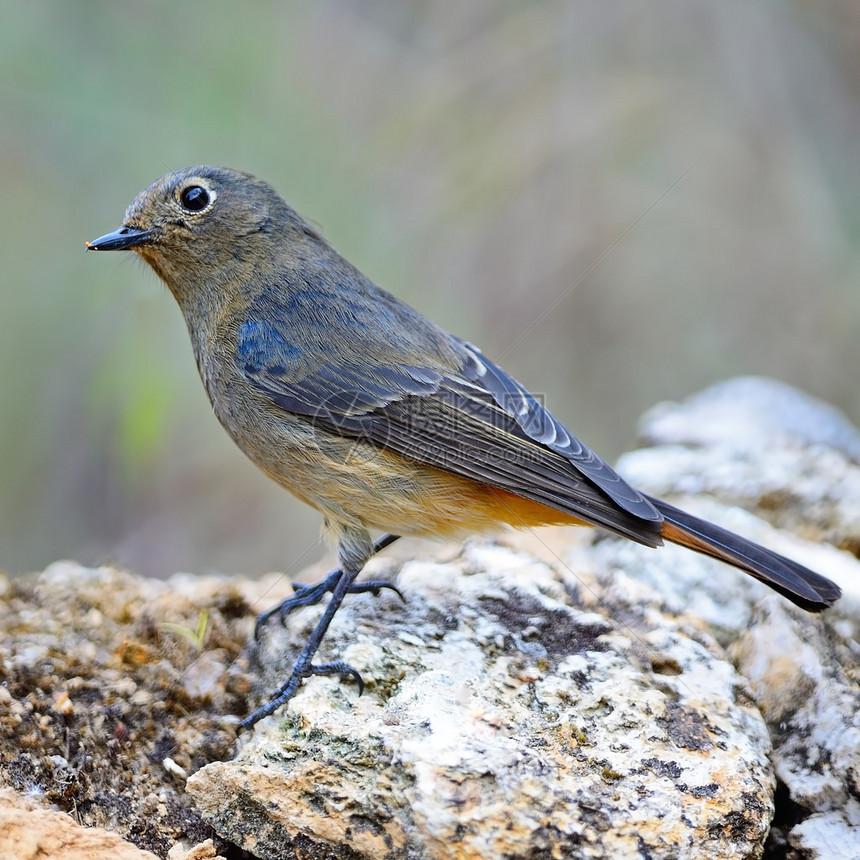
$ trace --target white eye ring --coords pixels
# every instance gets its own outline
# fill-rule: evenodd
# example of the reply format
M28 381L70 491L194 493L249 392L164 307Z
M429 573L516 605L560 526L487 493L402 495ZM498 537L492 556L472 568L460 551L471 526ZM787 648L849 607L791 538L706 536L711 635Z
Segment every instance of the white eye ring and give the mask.
M177 192L177 200L183 211L194 214L198 214L209 208L216 198L216 193L201 179L193 178Z

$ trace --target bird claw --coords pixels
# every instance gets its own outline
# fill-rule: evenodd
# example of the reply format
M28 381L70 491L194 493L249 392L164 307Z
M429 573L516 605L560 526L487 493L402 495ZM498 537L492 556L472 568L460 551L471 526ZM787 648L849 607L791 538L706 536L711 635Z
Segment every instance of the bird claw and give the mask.
M337 577L330 575L320 582L312 584L293 583L294 596L283 601L278 607L282 622L292 609L302 606L313 605L321 600L322 596L326 593L332 591L337 581ZM355 583L347 589L347 594L370 593L374 596L379 596L382 589L389 589L396 593L399 598L405 602L405 598L401 591L393 584L384 580L368 580Z
M292 609L318 603L326 593L331 592L332 596L293 667L290 677L274 694L268 703L258 708L238 724L237 731L241 732L252 728L260 720L271 715L295 695L304 679L313 675L327 676L336 675L343 679L352 678L357 683L360 696L364 690L364 682L357 670L343 661L336 661L315 665L311 662L333 618L346 594L367 593L377 595L385 588L392 590L405 602L404 596L397 587L383 580L371 580L360 583L355 582L359 569L353 570L345 567L331 572L326 578L315 584L294 584L294 595L273 608L257 617L255 628L255 640L259 640L262 628L274 614L280 616L282 623ZM397 535L385 534L373 543L371 556L399 539Z
M286 625L286 617L297 608L318 604L326 594L333 591L339 579L340 571L335 571L319 582L310 584L293 583L294 595L286 599L274 607L258 615L255 625L254 636L256 642L260 640L262 629L274 615L278 615L282 625ZM394 592L405 603L405 598L401 591L393 584L383 580L371 580L364 582L355 583L348 588L346 594L369 593L378 597L382 589L388 589Z
M297 663L294 667L289 679L281 688L274 693L272 699L266 704L258 708L238 724L237 729L238 733L252 728L257 722L273 713L294 696L304 679L313 676L329 676L336 675L345 680L350 677L357 683L359 696L363 694L365 687L364 681L356 669L343 661L334 661L329 663L313 665L309 663L303 666Z
M362 677L356 669L343 661L336 661L325 664L313 665L308 666L304 677L315 675L320 676L325 676L338 675L343 681L350 677L357 683L359 691L359 697L363 694L365 686Z

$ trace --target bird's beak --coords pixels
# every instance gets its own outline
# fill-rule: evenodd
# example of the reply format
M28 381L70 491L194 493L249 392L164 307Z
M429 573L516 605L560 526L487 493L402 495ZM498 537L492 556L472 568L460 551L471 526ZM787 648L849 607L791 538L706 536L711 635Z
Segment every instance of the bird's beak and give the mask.
M157 229L144 230L128 227L122 227L117 230L86 243L86 249L99 251L106 250L126 250L142 244L147 244L153 236L157 233Z

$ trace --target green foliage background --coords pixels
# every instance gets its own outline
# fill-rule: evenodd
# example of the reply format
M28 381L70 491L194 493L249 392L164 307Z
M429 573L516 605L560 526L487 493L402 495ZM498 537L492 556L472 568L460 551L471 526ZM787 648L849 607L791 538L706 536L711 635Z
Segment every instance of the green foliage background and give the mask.
M749 372L776 376L832 401L860 420L860 7L853 1L715 3L710 0L545 0L536 3L375 0L368 2L0 2L0 255L0 565L12 571L40 568L57 557L120 562L159 576L178 569L234 571L295 570L319 554L316 517L256 472L219 429L199 384L180 314L154 275L127 255L84 255L83 242L118 226L126 206L138 191L166 171L202 161L240 167L267 179L371 277L483 348L534 390L591 445L611 458L633 442L636 416L657 400L682 397L715 380Z

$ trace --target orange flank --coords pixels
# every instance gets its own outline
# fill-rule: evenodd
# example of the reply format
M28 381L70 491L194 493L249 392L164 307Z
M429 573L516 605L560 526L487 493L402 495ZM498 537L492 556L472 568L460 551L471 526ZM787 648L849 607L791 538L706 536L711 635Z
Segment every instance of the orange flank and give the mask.
M425 467L422 484L427 493L419 502L419 514L412 522L412 527L404 530L408 533L457 540L469 535L498 532L501 524L507 524L515 528L526 528L550 525L592 525L569 514L503 490L433 468L437 478L432 487L426 485L432 467ZM420 531L416 531L415 524L420 524Z

